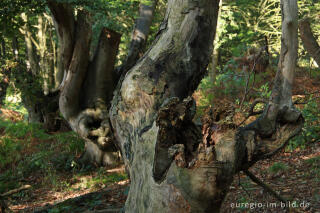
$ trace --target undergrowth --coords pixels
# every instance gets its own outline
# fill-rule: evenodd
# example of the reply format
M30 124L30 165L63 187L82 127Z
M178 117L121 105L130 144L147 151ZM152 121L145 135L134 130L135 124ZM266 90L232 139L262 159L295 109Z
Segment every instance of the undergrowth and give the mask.
M128 177L124 174L107 174L102 171L98 172L94 167L80 165L78 159L84 150L84 141L73 132L61 132L49 134L37 124L29 124L23 121L14 122L0 118L0 194L19 187L27 183L37 188L44 187L50 188L54 190L66 190L75 189L73 184L83 180L82 176L87 177L87 182L76 189L81 189L104 185L126 179Z

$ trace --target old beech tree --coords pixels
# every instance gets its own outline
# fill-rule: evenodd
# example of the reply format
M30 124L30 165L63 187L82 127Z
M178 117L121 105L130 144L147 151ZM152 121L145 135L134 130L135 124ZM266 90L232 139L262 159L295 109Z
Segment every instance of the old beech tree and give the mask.
M114 65L120 38L118 33L105 29L101 32L100 41L93 60L89 62L89 51L91 32L90 16L84 11L79 10L76 17L68 5L52 1L48 2L56 24L60 45L61 68L64 72L59 103L60 111L76 132L87 140L86 146L96 147L87 150L89 156L94 156L99 160L113 157L109 153L117 149L121 150L122 157L130 175L131 185L125 208L125 212L218 212L235 174L242 170L246 170L257 161L270 157L286 145L287 141L299 132L304 121L300 113L293 105L291 97L297 54L297 0L281 0L282 16L282 28L281 55L271 97L260 117L254 122L246 126L237 128L229 125L225 125L212 115L206 115L201 128L193 123L195 112L195 103L191 96L206 72L206 68L210 58L212 42L215 34L219 7L219 0L168 0L167 11L156 38L152 45L130 70L125 71L118 77Z

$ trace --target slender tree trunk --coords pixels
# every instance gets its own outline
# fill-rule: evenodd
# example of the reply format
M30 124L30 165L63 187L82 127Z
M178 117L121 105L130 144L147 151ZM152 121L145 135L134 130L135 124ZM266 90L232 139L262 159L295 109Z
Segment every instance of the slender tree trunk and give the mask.
M6 49L5 42L4 38L1 38L1 49L0 53L3 58L5 58L6 54Z
M2 77L1 75L0 90L0 106L2 106L4 101L6 97L6 92L9 85L8 70L4 69L1 71ZM6 44L4 38L0 38L1 42L1 57L0 61L1 63L5 60L7 56L6 49Z
M13 54L15 58L15 60L18 60L19 56L19 45L17 36L13 36L12 43Z
M51 86L48 77L53 70L50 69L50 63L52 60L49 56L46 38L47 28L47 24L44 20L42 15L38 16L37 36L36 34L37 41L33 38L33 34L28 25L28 18L26 14L21 14L25 24L20 30L24 36L26 45L27 58L26 67L22 68L21 63L20 73L15 73L15 75L25 75L25 82L18 83L22 96L22 101L28 112L28 122L33 123L42 123L48 131L52 131L56 130L57 123L58 98L58 93L56 92L51 93L49 90ZM16 40L14 37L13 42L14 50L18 48ZM18 61L18 56L16 53L16 58ZM44 85L40 84L44 81Z
M119 76L124 75L128 70L134 66L137 61L144 53L145 48L150 29L154 15L156 6L158 2L158 0L151 0L153 1L149 1L150 5L144 4L140 4L139 11L139 17L136 21L134 29L132 34L131 41L127 58L126 59L122 66L119 67L117 72Z
M223 0L220 0L219 10L217 24L217 30L215 38L213 42L213 49L211 65L212 64L210 75L212 84L214 84L216 80L217 73L218 69L217 71L218 62L219 48L218 43L219 45L219 36L221 29L221 21L219 21L220 17L219 19L221 13L222 3Z
M315 61L317 64L319 68L320 65L320 47L318 43L311 30L310 24L308 19L304 19L299 22L300 39L301 38L304 48L307 50L310 55Z

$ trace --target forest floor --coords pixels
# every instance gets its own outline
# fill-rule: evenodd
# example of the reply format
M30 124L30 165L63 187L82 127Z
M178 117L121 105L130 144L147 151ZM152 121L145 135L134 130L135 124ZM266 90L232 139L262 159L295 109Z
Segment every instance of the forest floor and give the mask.
M71 133L46 133L37 126L31 126L22 122L20 114L12 110L0 109L0 194L1 194L28 184L31 187L6 197L5 201L12 212L41 212L45 213L72 212L121 212L128 194L130 184L123 166L114 169L98 168L91 166L83 168L78 166L76 160L83 150L83 143L78 137ZM290 149L286 149L279 153L271 159L258 162L249 170L256 176L290 202L290 209L281 208L284 204L266 192L263 188L252 181L244 174L235 175L233 183L222 207L222 213L233 212L320 212L320 139L310 139L308 132L319 131L311 128L314 121L307 120L309 125L305 127L309 130L302 136L308 140L304 143L294 142ZM319 96L319 79L315 81L304 76L298 76L297 83L298 87L294 90L295 96L305 96L306 93L311 94L315 97ZM309 111L305 111L308 120L314 117ZM313 99L308 97L308 104ZM315 120L317 126L320 120Z

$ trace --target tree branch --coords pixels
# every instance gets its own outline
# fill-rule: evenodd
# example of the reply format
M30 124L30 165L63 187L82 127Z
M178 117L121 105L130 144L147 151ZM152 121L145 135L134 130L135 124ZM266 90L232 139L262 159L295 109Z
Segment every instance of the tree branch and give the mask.
M96 105L101 105L108 106L113 96L113 92L115 88L116 84L116 77L114 71L114 65L115 63L121 36L120 34L107 28L103 28L100 35L98 46L96 51L92 62L89 66L85 84L84 85L84 92L83 101L85 106L94 107L99 107Z
M300 21L299 24L300 37L303 43L304 48L307 50L310 55L316 62L319 67L320 65L320 47L316 39L313 34L311 29L309 20L308 19L304 19Z
M13 194L17 193L23 190L25 190L31 188L31 185L24 185L16 189L14 189L0 195L0 196L4 197L9 196Z
M71 8L69 4L65 3L59 3L53 0L48 0L48 5L53 17L54 23L57 33L59 41L58 56L58 63L56 77L56 81L59 86L62 83L63 77L68 70L72 56L74 48L75 40L75 20L73 12L73 8Z
M139 12L139 17L136 21L134 29L132 33L131 41L129 49L128 55L124 63L118 69L117 67L117 72L118 76L125 75L125 74L129 69L133 67L139 58L142 57L147 40L154 15L155 10L158 0L152 0L152 1L151 5L141 4L140 3Z
M64 85L61 89L61 93L59 101L59 105L61 113L63 114L64 118L68 120L73 118L80 113L80 103L81 91L82 85L86 76L89 60L89 52L91 37L91 24L89 19L89 15L83 11L79 11L77 18L76 39L72 58L66 77Z

